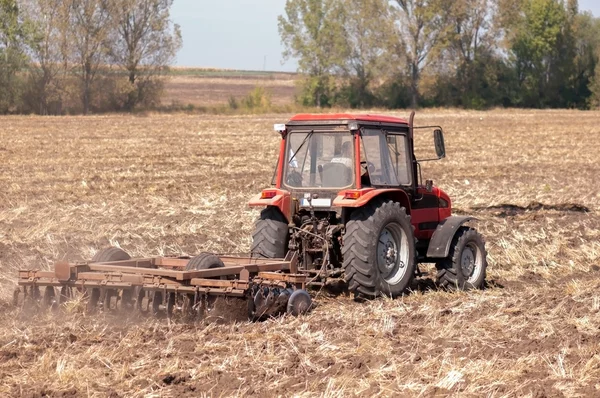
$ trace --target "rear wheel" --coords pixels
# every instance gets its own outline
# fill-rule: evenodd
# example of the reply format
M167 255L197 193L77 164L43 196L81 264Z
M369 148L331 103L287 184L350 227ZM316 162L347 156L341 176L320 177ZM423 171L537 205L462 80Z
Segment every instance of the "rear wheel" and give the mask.
M91 261L93 263L118 261L127 260L131 259L130 255L123 250L119 248L115 247L111 247L100 250L94 256Z
M223 261L217 256L213 254L209 253L200 253L200 254L192 258L188 263L185 268L186 271L194 271L212 269L217 268L221 268L225 267ZM228 279L227 275L221 276L217 278L224 280Z
M186 271L195 270L201 270L217 268L221 268L225 266L223 262L220 258L213 254L209 253L200 253L200 254L192 258L187 264L185 268Z
M437 282L440 287L451 289L465 290L482 288L485 282L487 265L485 243L483 237L475 229L463 227L454 236L449 256L443 260L438 265Z
M120 299L117 290L111 289L106 289L102 295L100 288L93 288L88 291L89 299L87 307L89 312L94 312L96 309L99 301L101 300L105 311L111 310L111 301L114 296L117 303ZM119 247L108 247L97 252L93 257L91 261L93 263L99 263L128 260L131 259L130 255ZM121 294L125 294L124 290ZM131 294L129 291L127 294ZM117 305L115 302L115 308Z
M269 206L261 211L260 217L256 222L254 232L252 236L253 240L251 248L252 257L273 258L284 258L286 254L289 237L287 222L277 207Z
M415 259L415 240L410 218L403 207L397 202L376 200L353 212L346 226L346 232L344 236L343 253L345 276L350 291L372 297L383 295L393 297L399 295L407 288L414 276L416 264Z

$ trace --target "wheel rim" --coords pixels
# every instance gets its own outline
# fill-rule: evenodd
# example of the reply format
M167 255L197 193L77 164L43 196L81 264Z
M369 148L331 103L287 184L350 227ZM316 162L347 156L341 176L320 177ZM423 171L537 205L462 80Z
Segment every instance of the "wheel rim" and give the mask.
M465 245L461 254L461 270L465 278L467 283L474 283L479 277L481 273L482 267L483 257L480 249L474 242L470 242Z
M407 235L403 229L397 223L390 223L380 233L378 241L377 252L377 263L382 278L390 285L395 285L399 283L406 274L408 267L409 248Z

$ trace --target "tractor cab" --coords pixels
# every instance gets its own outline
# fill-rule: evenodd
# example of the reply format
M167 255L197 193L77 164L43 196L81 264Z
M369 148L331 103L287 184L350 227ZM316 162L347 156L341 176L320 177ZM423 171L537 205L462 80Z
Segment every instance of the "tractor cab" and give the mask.
M286 137L286 159L283 165L283 185L292 189L312 188L337 190L350 188L359 189L363 187L410 187L412 179L412 160L410 156L407 128L400 128L396 131L383 130L379 128L368 127L360 129L349 130L357 125L336 125L334 130L319 131L317 126L309 131L302 128L291 127Z
M273 127L282 137L280 154L272 183L278 189L291 193L290 215L303 208L313 207L318 210L328 210L340 212L347 204L338 202L345 199L358 199L365 194L376 190L387 189L402 190L407 200L417 200L423 195L419 193L419 182L418 163L413 153L413 127L405 119L383 116L338 114L334 115L297 115L286 124L277 124ZM438 160L445 156L442 128L434 125L434 141ZM277 191L266 190L262 196L274 195ZM285 215L288 209L283 210Z

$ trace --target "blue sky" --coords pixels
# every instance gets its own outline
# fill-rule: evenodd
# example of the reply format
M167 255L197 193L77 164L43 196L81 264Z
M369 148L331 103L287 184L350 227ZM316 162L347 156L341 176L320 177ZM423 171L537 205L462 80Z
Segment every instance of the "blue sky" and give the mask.
M277 71L295 71L296 63L291 61L281 65L283 47L280 42L277 25L277 17L284 12L285 0L175 0L171 13L172 19L181 26L184 44L178 55L177 64L183 66L195 66L253 70L263 70L266 55L266 70Z
M175 0L171 14L173 20L181 26L184 44L178 55L177 64L183 66L211 67L250 70L261 70L265 68L270 71L295 71L296 63L292 60L282 64L282 47L277 28L277 17L284 12L285 0ZM590 10L596 16L600 16L600 0L580 0L580 10Z

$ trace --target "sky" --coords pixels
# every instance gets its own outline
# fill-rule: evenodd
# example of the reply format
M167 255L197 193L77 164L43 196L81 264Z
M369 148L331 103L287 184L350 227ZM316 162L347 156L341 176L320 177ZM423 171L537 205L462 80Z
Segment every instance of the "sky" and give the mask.
M283 49L277 27L277 17L284 13L285 0L175 0L170 14L173 20L181 26L183 38L183 46L178 54L176 63L181 66L222 68L247 70L296 71L297 64L293 59L284 63L282 55ZM579 0L580 10L587 10L600 17L600 0Z
M177 57L177 65L184 66L209 67L248 70L295 71L297 64L293 60L282 64L283 47L280 41L277 24L277 17L284 13L285 0L174 0L171 12L172 20L182 26L183 46Z

